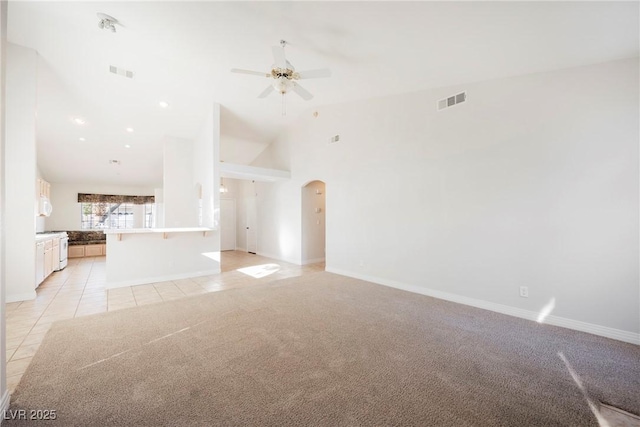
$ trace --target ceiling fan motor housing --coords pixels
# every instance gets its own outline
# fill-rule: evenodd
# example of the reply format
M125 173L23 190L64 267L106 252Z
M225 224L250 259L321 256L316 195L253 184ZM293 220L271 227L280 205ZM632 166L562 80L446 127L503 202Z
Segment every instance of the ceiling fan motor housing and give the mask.
M282 78L282 77L286 78L290 80L296 78L296 74L293 69L285 68L281 68L275 67L271 70L271 74L274 79Z

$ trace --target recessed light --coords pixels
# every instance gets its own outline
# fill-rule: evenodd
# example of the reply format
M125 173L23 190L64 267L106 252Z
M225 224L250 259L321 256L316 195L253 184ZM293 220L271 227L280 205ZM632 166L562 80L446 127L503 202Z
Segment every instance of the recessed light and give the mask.
M130 127L128 127L127 126L126 131L130 133L134 132L134 129Z
M128 149L132 147L131 146L130 144L125 144L124 147Z
M80 136L79 141L84 142L87 140L83 137L81 137Z
M85 120L79 117L77 117L73 119L74 123L78 124L79 125L83 125L87 122Z
M165 101L160 101L159 104L160 107L163 108L167 108L169 107L169 103Z

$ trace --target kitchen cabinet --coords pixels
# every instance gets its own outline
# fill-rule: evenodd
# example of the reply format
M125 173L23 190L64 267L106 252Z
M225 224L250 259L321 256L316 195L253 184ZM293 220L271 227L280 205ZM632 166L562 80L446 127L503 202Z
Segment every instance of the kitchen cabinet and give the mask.
M38 177L37 182L37 189L36 194L38 199L41 197L45 197L50 200L50 196L51 184L46 181Z
M45 242L36 242L36 273L35 288L44 280L45 276L44 257L44 250Z
M52 211L52 207L50 201L51 184L42 179L38 177L36 187L36 215L48 217Z
M53 239L52 248L52 270L55 271L59 269L57 266L59 266L60 262L60 238L55 238Z
M103 255L103 250L102 245L86 245L85 248L85 256L99 256Z
M68 248L68 258L76 258L98 256L106 256L107 252L106 244L89 244L85 245L70 245Z
M36 263L35 286L36 287L42 283L50 274L59 269L60 261L60 239L57 235L51 236L44 236L36 237Z
M85 246L75 245L71 246L71 244L68 248L68 258L75 258L84 257L85 255Z
M92 244L88 245L79 245L69 246L69 257L72 258L84 257L97 256L102 256L106 255L106 244Z
M44 274L45 278L49 276L53 271L53 242L54 241L50 240L45 241L44 254Z

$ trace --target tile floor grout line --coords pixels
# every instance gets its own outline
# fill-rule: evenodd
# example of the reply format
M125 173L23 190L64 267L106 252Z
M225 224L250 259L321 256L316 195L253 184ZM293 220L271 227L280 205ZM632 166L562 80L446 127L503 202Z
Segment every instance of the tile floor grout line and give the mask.
M91 271L93 270L94 261L95 261L92 257L91 264L91 265L89 269L89 272L83 286L82 292L78 301L78 305L77 303L76 308L74 311L74 314L72 318L75 318L78 311L79 306L87 286L88 280L91 275Z
M60 291L69 278L68 276L64 281L62 285L59 286L51 299L39 316L37 318L34 324L24 336L20 342L20 343L16 348L10 359L6 361L7 364L12 361L17 360L22 360L20 359L13 359L16 353L20 348L25 340L29 336L40 320L44 315L48 309L51 304L53 303L57 296ZM38 296L38 290L36 287L36 300ZM51 328L49 327L45 333Z
M132 287L129 288L131 288L131 292L133 296L133 297L136 307L139 307L137 299L135 295L135 291L134 293Z
M150 283L150 284L156 295L160 298L160 302L163 302L162 296L156 288L154 283ZM132 288L132 294L133 292L134 299L136 302L136 306L139 306L137 300L136 296L135 295L135 291L134 293Z
M20 343L16 348L16 352L20 347L25 340L36 326L41 318L45 315L44 314L56 298L58 294L68 279L68 276L61 286L57 289L55 293L40 315L37 318L34 324L24 336ZM36 287L36 298L37 300L38 292ZM11 356L13 361L13 356L15 353ZM50 329L47 329L47 333L48 331ZM20 360L19 358L15 360Z

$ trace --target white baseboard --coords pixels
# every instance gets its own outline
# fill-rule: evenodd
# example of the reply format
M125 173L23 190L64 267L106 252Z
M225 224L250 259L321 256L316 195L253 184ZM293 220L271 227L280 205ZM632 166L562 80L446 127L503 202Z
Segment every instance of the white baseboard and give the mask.
M31 300L35 299L37 295L35 290L32 291L18 294L6 294L5 301L7 303L22 301Z
M324 258L319 258L304 260L301 263L301 265L315 264L316 263L325 262L325 258L323 257Z
M116 282L107 282L105 286L106 289L111 289L145 284L177 280L218 274L222 271L218 267L218 269L171 275L151 277L151 278L134 279Z
M258 252L257 255L269 258L273 258L272 259L286 262L298 265L302 265L299 259L289 259L277 256L276 255L262 252Z
M236 247L235 250L238 251L247 252L247 249L242 247Z
M0 412L2 415L0 418L0 425L4 416L8 410L9 409L10 399L10 395L8 390L5 390L5 391L0 402Z
M345 270L328 267L325 270L329 272L407 291L457 303L463 304L533 321L537 321L538 313L532 311L482 300L462 296L418 286L405 284L395 281L352 272ZM640 345L640 334L599 325L557 316L549 315L545 320L545 324L553 325L588 333L634 344Z

